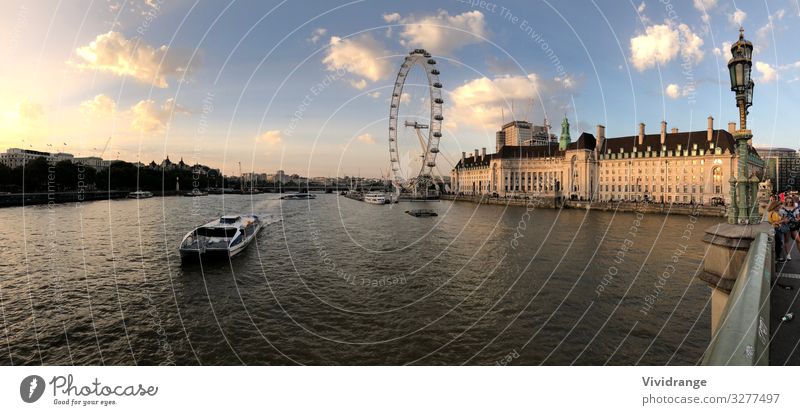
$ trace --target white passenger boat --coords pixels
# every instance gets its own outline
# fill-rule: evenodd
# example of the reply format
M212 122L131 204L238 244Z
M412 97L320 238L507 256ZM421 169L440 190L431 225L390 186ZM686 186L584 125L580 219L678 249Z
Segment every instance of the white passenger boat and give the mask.
M202 256L218 255L225 257L232 257L242 251L255 237L262 227L262 222L257 215L227 215L199 227L186 234L180 246L181 259L196 259Z
M144 191L138 190L137 191L129 193L127 198L140 199L149 198L153 197L153 193L148 191Z
M363 201L367 203L382 205L387 203L385 194L380 192L370 192L366 194L365 193Z

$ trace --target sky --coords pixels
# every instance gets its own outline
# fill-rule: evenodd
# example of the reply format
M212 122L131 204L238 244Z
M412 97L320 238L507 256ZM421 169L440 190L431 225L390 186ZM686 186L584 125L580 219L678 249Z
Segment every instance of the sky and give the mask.
M445 120L438 167L445 175L462 153L485 147L492 152L497 128L513 118L542 123L546 116L557 135L566 115L573 139L603 123L608 137L634 135L643 121L649 133L658 133L662 119L681 131L705 129L709 114L720 129L738 117L725 66L741 25L754 45L755 94L748 121L756 144L797 148L800 74L800 6L797 0L755 1L696 0L478 1L188 1L168 0L4 1L5 11L0 19L0 148L20 147L148 163L166 158L208 164L232 175L242 171L273 172L279 169L305 176L382 176L389 169L388 130L389 101L400 64L411 49L425 48L436 58L445 97ZM409 82L401 107L403 117L425 120L428 108L421 70ZM412 159L419 146L413 132L403 131L401 157Z

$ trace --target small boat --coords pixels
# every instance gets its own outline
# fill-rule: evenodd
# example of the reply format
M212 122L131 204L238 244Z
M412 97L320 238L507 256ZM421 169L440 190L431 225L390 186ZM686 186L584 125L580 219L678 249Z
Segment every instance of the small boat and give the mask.
M195 229L184 236L179 248L182 259L197 259L203 256L210 256L215 255L225 257L232 257L244 250L262 228L262 223L257 215L226 215Z
M204 196L208 196L209 194L208 192L204 192L199 190L200 189L194 189L191 191L183 193L183 196L190 197Z
M438 216L437 212L431 209L412 209L404 212L415 217L431 217Z
M365 193L363 201L367 203L372 204L381 205L386 204L386 198L385 194L378 192L370 192L366 194Z
M317 197L313 194L307 193L298 193L294 194L291 194L283 196L279 199L284 200L303 200L314 199Z
M127 198L138 199L142 199L149 198L153 197L153 193L148 191L144 191L138 190L137 191L129 193Z

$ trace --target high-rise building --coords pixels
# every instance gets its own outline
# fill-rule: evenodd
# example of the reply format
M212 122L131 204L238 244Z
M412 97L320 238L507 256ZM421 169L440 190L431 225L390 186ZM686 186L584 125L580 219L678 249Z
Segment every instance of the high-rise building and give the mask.
M765 176L772 181L774 192L779 192L797 190L800 188L800 183L798 183L798 176L800 176L800 158L796 150L789 148L761 147L756 147L757 151L766 164Z
M550 134L549 127L546 119L544 125L534 125L527 121L512 121L503 125L500 131L496 132L496 151L500 151L503 146L525 146L548 145L553 143L557 143L557 139L554 135Z
M513 121L504 125L502 128L504 135L506 146L512 146L529 145L532 140L532 124L526 121Z

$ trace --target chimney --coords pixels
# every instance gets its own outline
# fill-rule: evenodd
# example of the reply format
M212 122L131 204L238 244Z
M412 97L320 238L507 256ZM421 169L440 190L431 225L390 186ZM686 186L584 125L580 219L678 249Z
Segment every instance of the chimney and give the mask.
M714 120L712 116L708 116L707 138L708 142L712 142L713 140L713 120Z
M598 152L602 152L604 150L603 148L605 140L605 126L598 124L596 127L596 132L597 130L596 137L597 140L596 147L598 150Z
M734 134L736 130L736 123L734 122L728 122L728 129L727 129L730 134Z
M486 156L486 149L485 147L481 149L481 156L483 160Z
M662 145L664 144L666 139L667 124L666 120L661 122L660 141Z
M462 167L465 164L466 152L462 152L461 161Z
M639 126L638 145L638 146L642 146L643 144L644 137L645 133L645 125L644 123L640 123Z
M679 131L679 129L678 128L674 128L674 126L671 130L672 135L673 134L677 134Z

